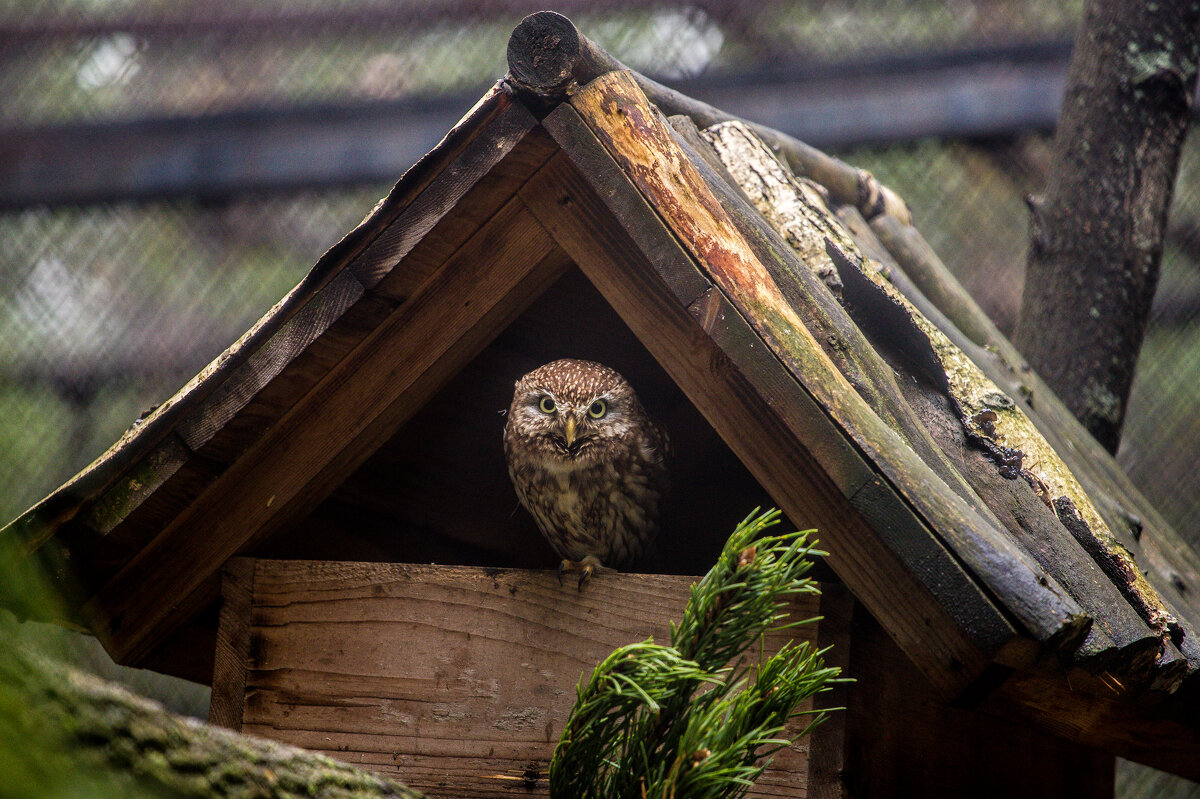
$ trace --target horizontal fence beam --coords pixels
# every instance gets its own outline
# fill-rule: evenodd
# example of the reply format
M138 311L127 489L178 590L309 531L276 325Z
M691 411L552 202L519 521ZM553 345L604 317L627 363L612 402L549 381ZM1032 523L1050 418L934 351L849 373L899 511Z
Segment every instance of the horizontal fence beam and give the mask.
M194 117L0 129L0 211L34 206L186 198L218 201L245 193L290 191L392 182L442 137L484 89L474 94L319 106L256 109ZM773 127L818 147L833 149L862 144L883 144L929 137L999 137L1052 128L1057 118L1071 43L1052 42L1015 47L886 59L864 63L792 67L674 82L674 88L733 114Z
M147 12L134 10L85 14L55 12L0 19L0 46L20 45L34 39L45 41L84 40L102 36L125 35L147 38L253 34L257 37L292 38L298 36L320 36L349 31L380 31L394 33L427 29L440 24L486 23L508 16L513 24L539 7L525 0L402 0L376 6L316 8L283 4L261 9L249 4L223 5L194 2L158 5ZM646 11L646 0L555 0L555 8L567 14ZM651 7L657 11L696 6L687 0L659 0ZM710 0L702 4L716 17L735 16Z
M217 201L246 193L292 191L398 180L404 170L432 148L484 91L475 94L405 102L247 110L189 118L168 118L0 130L0 209L10 210L32 206L188 198Z

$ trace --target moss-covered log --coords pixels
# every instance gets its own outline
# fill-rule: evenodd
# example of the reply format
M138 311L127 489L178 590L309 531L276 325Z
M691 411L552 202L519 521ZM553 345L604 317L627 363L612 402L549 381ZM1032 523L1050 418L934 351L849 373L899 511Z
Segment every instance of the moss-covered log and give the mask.
M20 647L0 646L0 791L0 797L141 797L257 799L339 799L379 797L418 799L423 795L374 774L305 750L239 734L170 713L156 703L66 665ZM13 636L0 625L0 639L11 640Z

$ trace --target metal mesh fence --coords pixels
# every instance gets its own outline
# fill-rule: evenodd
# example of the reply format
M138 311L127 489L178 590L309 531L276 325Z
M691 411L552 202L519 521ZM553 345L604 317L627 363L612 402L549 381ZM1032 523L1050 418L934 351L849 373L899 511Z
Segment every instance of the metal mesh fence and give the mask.
M382 184L286 195L233 197L214 205L188 200L21 209L0 215L0 414L0 518L9 519L94 458L145 408L164 398L235 338L291 286L318 255L363 216L388 186ZM514 25L538 4L485 0L430 3L332 0L280 3L162 3L145 0L10 2L0 14L0 130L213 113L222 111L480 92L504 72L505 41ZM668 79L824 61L847 63L879 56L1068 37L1080 3L994 2L914 3L889 0L788 3L567 2L560 4L590 36L636 69ZM953 265L971 265L963 276L999 319L1013 313L1025 222L1014 180L983 149L931 140L894 148L846 153L899 189L919 212L925 234Z
M296 282L317 257L361 219L389 186L376 183L345 188L223 198L217 203L187 199L14 209L0 213L0 524L13 517L97 456L146 408L164 399L243 332ZM503 73L506 38L519 19L542 4L500 0L305 0L222 3L145 0L0 0L0 132L83 122L103 122L301 105L478 93ZM782 64L849 64L884 57L1069 39L1081 12L1082 0L1052 3L1029 0L811 0L807 2L636 2L566 0L556 5L602 46L636 69L668 80L737 72L771 75ZM1021 193L1039 190L1047 159L1047 135L1032 131L979 143L939 138L839 151L844 160L869 169L908 200L927 239L1004 329L1011 329L1020 295L1027 219ZM1178 181L1160 288L1130 408L1120 459L1137 483L1185 534L1200 539L1194 519L1200 507L1200 480L1194 465L1200 445L1200 146L1192 139Z

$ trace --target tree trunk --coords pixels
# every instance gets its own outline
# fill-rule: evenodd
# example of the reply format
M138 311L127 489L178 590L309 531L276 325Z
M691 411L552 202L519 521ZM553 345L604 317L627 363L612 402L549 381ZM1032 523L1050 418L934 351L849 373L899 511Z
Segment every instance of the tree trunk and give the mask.
M1071 61L1045 198L1031 198L1030 247L1023 298L1014 341L1030 363L1105 447L1116 451L1135 365L1158 276L1166 219L1197 80L1197 59L1200 48L1200 3L1195 0L1089 0Z
M10 636L8 644L0 645L0 784L2 797L91 797L95 799L127 799L133 797L271 799L302 796L322 799L421 798L420 794L377 775L301 749L235 733L171 714L155 703L65 665L12 645Z

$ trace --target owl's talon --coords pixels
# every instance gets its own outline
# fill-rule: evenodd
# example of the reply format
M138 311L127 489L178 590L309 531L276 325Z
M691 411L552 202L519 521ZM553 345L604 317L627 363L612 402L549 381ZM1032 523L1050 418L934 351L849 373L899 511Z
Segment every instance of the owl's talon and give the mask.
M583 564L580 570L580 575L577 586L578 591L582 591L585 584L592 576L594 572L594 567L590 564Z
M562 559L559 564L557 572L559 586L563 585L563 575L568 572L575 570L577 564L567 559Z

